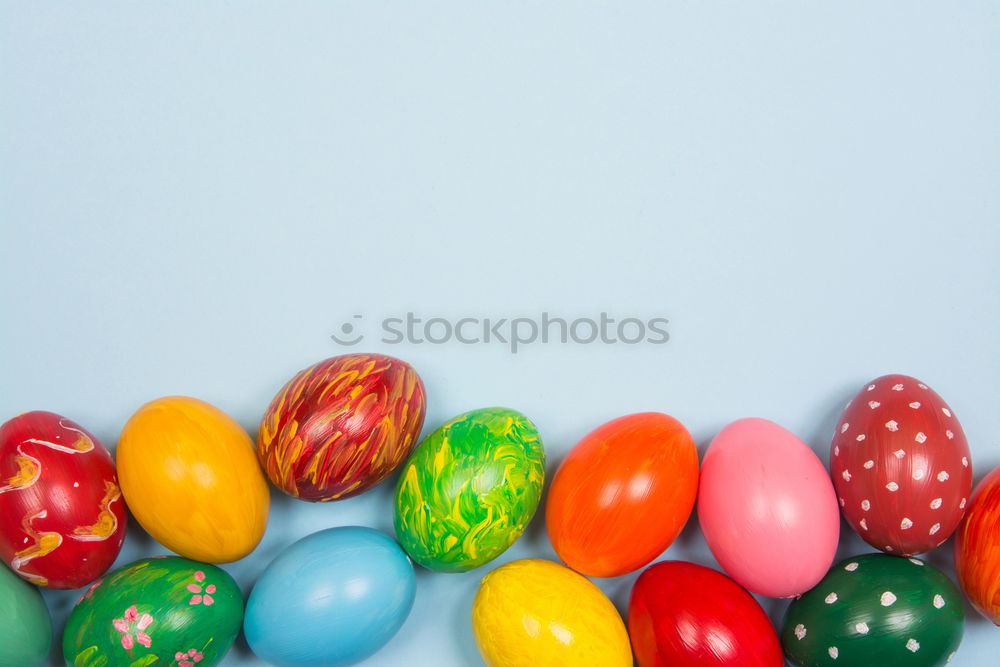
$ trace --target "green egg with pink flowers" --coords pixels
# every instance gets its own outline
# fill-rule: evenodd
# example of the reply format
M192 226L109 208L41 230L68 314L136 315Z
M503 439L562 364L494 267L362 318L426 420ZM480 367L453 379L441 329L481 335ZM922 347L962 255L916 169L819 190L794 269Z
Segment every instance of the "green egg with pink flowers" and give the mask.
M151 665L167 665L179 667L206 667L218 664L230 649L242 625L243 601L239 588L230 575L218 567L177 557L156 557L137 561L112 572L96 583L86 592L71 613L63 637L62 647L66 663L78 667L145 667Z

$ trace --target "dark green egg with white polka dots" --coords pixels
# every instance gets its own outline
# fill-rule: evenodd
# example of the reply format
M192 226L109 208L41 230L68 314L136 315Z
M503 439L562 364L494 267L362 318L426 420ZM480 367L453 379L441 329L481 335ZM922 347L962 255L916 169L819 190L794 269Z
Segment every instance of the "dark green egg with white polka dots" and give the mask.
M791 603L787 611L781 634L781 641L787 657L793 664L809 667L813 666L870 667L874 665L928 667L945 664L958 649L964 631L964 614L962 600L956 587L945 574L921 560L882 554L870 554L847 559L835 565L818 585Z

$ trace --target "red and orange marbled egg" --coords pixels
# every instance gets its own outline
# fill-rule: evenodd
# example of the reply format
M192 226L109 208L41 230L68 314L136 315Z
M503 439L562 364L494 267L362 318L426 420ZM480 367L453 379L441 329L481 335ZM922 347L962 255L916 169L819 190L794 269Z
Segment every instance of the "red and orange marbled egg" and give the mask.
M109 453L93 436L73 421L50 412L34 411L14 417L0 426L0 556L16 574L36 585L56 589L73 589L85 586L104 574L116 558L124 541L127 516L118 483L115 466Z
M307 501L324 501L344 499L360 494L379 483L403 463L417 441L425 417L425 391L421 379L409 364L389 356L377 354L350 354L327 359L301 371L286 384L274 399L263 417L258 434L258 455L270 481L287 494Z
M567 565L586 576L599 577L619 576L645 566L670 546L685 525L693 508L698 488L698 457L694 441L682 423L667 414L648 412L623 416L606 423L591 432L572 449L558 469L550 489L546 507L547 530L555 551Z
M978 484L973 494L963 522L956 533L955 548L955 563L958 576L962 588L974 606L995 624L1000 626L1000 467L997 467Z

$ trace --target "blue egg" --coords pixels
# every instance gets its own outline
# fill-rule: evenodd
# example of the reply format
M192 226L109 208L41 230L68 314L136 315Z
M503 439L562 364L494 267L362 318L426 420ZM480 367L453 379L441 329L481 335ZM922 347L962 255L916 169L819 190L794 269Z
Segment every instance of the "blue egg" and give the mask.
M244 619L244 633L251 648L258 657L278 667L297 667L313 665L340 666L353 664L373 654L392 638L407 618L415 598L416 582L412 563L399 545L389 537L371 528L352 526L332 528L309 535L290 546L268 565L249 596Z

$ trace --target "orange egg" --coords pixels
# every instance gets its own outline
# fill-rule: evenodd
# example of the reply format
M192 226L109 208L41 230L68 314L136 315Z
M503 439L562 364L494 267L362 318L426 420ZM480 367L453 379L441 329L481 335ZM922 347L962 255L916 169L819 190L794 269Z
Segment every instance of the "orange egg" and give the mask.
M130 511L148 533L166 547L192 560L214 563L230 562L244 557L254 549L263 535L268 517L269 491L249 436L237 422L218 408L197 399L185 397L166 397L144 404L128 421L121 434L116 454L120 485Z
M549 536L558 555L570 567L588 576L611 577L631 572L651 562L671 544L683 527L693 508L698 485L698 457L693 439L681 423L668 415L652 412L624 416L600 426L577 444L559 467L550 489L546 509L546 520Z

